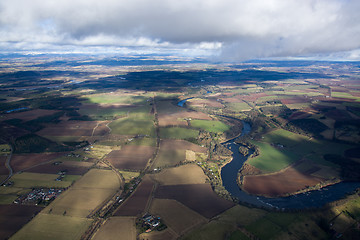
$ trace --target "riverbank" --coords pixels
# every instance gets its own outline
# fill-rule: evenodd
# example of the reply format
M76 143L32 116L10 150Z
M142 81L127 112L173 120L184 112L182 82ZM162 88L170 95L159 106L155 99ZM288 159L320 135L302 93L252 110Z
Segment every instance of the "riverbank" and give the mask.
M233 198L238 199L239 202L258 207L274 209L280 209L284 210L289 209L308 209L321 207L328 203L341 199L358 188L360 187L360 182L325 182L318 185L314 185L316 189L309 189L311 188L304 189L294 192L290 195L282 197L274 197L270 198L258 195L253 195L246 192L241 189L238 184L238 175L239 171L248 158L250 156L244 156L239 153L239 145L235 142L236 138L223 143L228 149L232 151L232 161L231 161L221 168L221 176L224 187L231 195ZM251 128L250 124L244 122L244 128L248 128L246 132L250 132Z

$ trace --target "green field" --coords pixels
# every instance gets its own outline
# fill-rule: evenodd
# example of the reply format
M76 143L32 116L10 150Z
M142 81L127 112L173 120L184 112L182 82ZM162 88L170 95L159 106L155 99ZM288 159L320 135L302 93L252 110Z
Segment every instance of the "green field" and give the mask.
M136 138L131 141L129 141L125 144L129 145L144 146L151 146L155 147L156 145L156 139L154 138L149 138L143 137L145 138Z
M9 239L16 240L37 240L41 239L64 240L76 240L80 239L83 233L87 230L91 223L92 219L73 217L58 215L52 215L40 213L13 236Z
M184 128L178 127L170 127L168 128L160 128L160 137L164 139L166 138L177 139L182 139L197 138L199 133L199 131L197 130Z
M112 94L95 94L91 95L88 95L84 97L87 101L91 103L102 104L134 104L136 105L146 103L146 100L149 98L150 94L149 96L143 95L138 95L126 94L128 95L120 94L116 95Z
M93 118L98 118L102 117L103 118L107 118L115 116L125 116L128 114L149 113L150 109L150 105L129 106L129 107L125 106L125 107L110 106L105 107L101 106L94 107L94 106L89 107L83 106L85 107L80 108L79 112L83 115L87 115Z
M345 92L338 92L332 91L331 94L332 97L342 98L355 99L359 99L359 98L354 96L349 93Z
M263 210L254 208L249 208L241 205L237 205L232 208L226 211L219 216L219 220L221 221L228 222L233 222L239 225L243 226L248 225L263 217L267 212Z
M185 160L186 156L185 150L181 150L165 149L160 149L160 150L155 161L155 167L162 167L173 166Z
M250 238L248 238L245 234L238 230L234 232L230 235L230 236L229 240L250 240Z
M300 159L300 156L288 150L276 148L266 143L253 141L251 142L259 148L260 152L259 156L250 159L246 162L265 172L275 172L280 170L286 167L292 163Z
M1 205L6 204L12 204L14 200L15 200L19 197L16 195L6 195L0 194L0 203Z
M214 240L225 239L229 232L231 232L235 230L233 225L232 224L215 221L212 221L195 230L186 235L182 240Z
M247 111L251 110L251 108L247 103L243 102L233 102L229 103L226 103L226 105L230 110L235 111Z
M230 128L231 127L224 123L219 121L201 120L191 120L191 126L195 128L199 128L205 130L209 132L219 133L224 132L230 129Z
M109 124L110 129L113 130L110 132L114 134L127 135L142 135L155 136L155 128L152 116L148 115L145 119L145 117L131 116L119 119L114 121Z
M68 187L81 176L75 175L68 175L61 181L55 181L55 179L60 175L54 174L47 174L33 173L23 172L25 173L15 174L11 179L14 183L14 187L23 188L43 187L54 188L66 188Z
M324 165L336 167L334 164L324 160L322 155L328 154L332 154L343 155L344 151L351 148L351 145L344 144L325 141L326 140L319 140L298 134L293 133L282 129L278 129L268 133L263 136L262 142L270 144L279 145L284 146L279 150L290 151L299 156L304 156L309 159L313 160L314 163L318 163Z
M261 218L261 219L251 224L246 227L247 230L255 235L261 239L270 239L276 235L280 233L281 229L280 227L271 221L266 218Z

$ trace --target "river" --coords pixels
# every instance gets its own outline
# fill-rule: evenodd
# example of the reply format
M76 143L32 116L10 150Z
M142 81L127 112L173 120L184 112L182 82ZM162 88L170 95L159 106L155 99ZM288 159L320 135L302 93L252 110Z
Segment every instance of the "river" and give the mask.
M324 206L327 203L341 199L347 194L351 193L360 187L360 182L343 182L326 187L319 190L316 190L287 197L272 198L268 198L260 196L251 195L241 190L237 183L238 172L247 159L248 158L239 153L239 145L235 143L236 138L223 143L225 146L232 151L233 160L222 168L221 174L223 185L231 195L239 199L239 201L260 207L264 207L280 209L295 209L316 208ZM251 130L250 124L246 122L243 122L243 129L240 137L249 134Z

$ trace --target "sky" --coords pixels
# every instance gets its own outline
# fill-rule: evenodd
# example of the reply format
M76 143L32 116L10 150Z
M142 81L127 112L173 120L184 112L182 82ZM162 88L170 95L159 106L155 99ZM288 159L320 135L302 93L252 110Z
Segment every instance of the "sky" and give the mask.
M348 60L360 60L360 0L211 0L93 0L0 0L0 52L5 53L22 51L29 52L117 52L160 53L167 52L173 54L210 57L230 61L277 57L325 56L334 56Z

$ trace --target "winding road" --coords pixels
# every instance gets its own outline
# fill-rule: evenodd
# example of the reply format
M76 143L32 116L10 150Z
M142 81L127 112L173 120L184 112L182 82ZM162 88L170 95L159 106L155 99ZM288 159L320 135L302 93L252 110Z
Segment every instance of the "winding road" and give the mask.
M10 163L12 156L13 152L13 148L11 145L11 151L6 160L5 165L8 170L9 170L9 174L7 178L2 182L1 183L0 185L2 185L8 181L13 175L13 169L11 167Z

